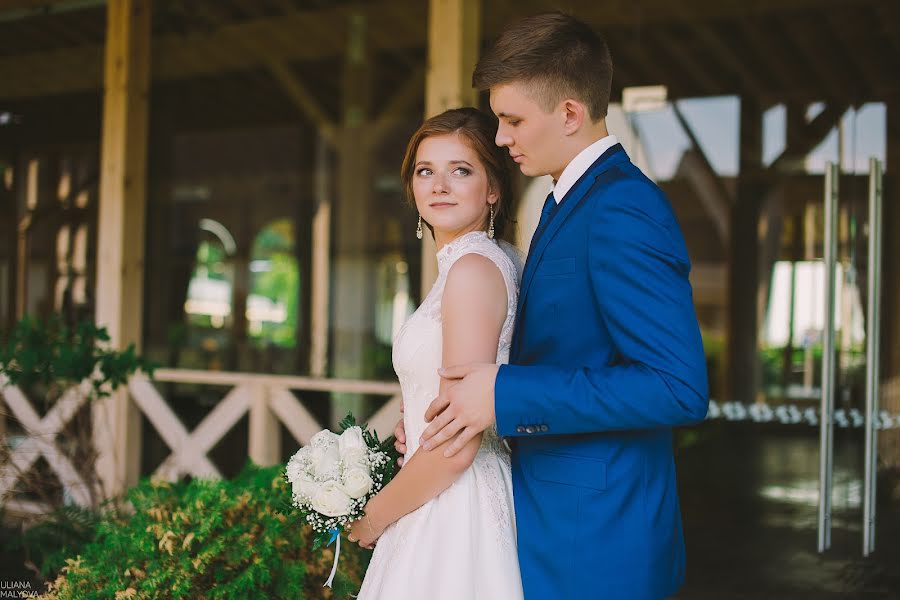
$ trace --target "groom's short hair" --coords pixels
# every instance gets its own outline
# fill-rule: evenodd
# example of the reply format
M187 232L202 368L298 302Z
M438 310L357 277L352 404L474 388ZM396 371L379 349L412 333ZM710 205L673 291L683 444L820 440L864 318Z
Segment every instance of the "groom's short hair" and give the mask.
M563 98L573 98L585 104L593 122L606 117L610 98L613 67L609 49L604 39L587 24L563 12L549 12L521 19L505 29L493 45L479 60L472 77L473 87L481 91L513 82L526 84L529 95L548 112Z

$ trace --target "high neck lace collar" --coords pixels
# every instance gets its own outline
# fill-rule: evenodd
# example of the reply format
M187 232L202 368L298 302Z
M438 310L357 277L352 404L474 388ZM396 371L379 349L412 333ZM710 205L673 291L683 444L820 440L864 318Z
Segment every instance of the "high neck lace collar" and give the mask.
M448 269L453 263L459 252L477 243L484 241L496 242L488 237L486 231L472 231L461 236L444 245L437 253L437 257L439 272L442 273Z

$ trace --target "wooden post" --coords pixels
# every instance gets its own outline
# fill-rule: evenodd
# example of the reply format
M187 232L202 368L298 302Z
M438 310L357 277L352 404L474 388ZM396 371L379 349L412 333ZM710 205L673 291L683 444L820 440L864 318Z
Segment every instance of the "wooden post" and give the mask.
M426 119L450 108L477 105L478 95L471 85L471 78L479 53L481 10L481 0L430 0L429 9L428 52L428 68L426 76ZM423 236L422 258L421 297L424 299L437 277L436 248L432 238L426 229Z
M269 387L263 384L254 385L249 412L249 436L248 451L249 457L256 465L269 466L281 462L281 433L280 422L270 408L269 403Z
M124 348L133 343L140 349L143 293L146 167L151 8L151 0L110 0L107 4L107 31L104 76L104 99L98 225L96 292L96 322L108 329L113 347ZM94 437L98 453L97 468L105 496L117 494L138 480L141 448L139 413L124 389L117 394L96 403L93 408Z
M728 399L745 403L755 402L759 382L758 375L757 329L758 317L757 295L759 280L759 246L758 227L760 215L760 203L765 192L765 186L760 182L761 170L761 125L762 111L756 99L746 91L741 98L741 154L740 179L736 201L732 208L729 256L729 302L728 359Z
M314 187L315 191L315 207L312 226L311 297L311 332L310 375L314 377L325 377L327 372L329 314L331 233L331 214L330 149L326 139L320 135L317 140L315 155Z
M343 113L338 146L338 201L334 211L334 285L332 375L344 379L365 378L366 351L372 346L374 325L374 271L370 254L369 221L371 206L371 157L364 142L370 122L372 82L367 12L359 10L348 15L347 49L343 77ZM348 411L362 417L363 405L356 395L335 392L333 396L331 425L335 427Z
M900 343L900 315L889 307L896 307L900 301L900 236L895 234L900 228L900 188L898 174L900 170L900 111L900 100L893 99L887 103L887 144L885 161L882 235L882 288L881 301L882 311L880 358L881 369L880 396L880 409L893 414L900 414ZM900 429L879 430L878 439L878 456L883 469L900 468ZM900 492L897 488L894 498Z
M26 174L26 180L20 194L21 199L17 203L21 217L17 223L16 263L15 298L15 317L18 321L27 313L28 291L28 257L29 253L28 238L28 231L31 225L33 211L36 209L38 201L38 187L40 167L40 163L37 158L32 158L27 161L27 167L23 161L23 169Z

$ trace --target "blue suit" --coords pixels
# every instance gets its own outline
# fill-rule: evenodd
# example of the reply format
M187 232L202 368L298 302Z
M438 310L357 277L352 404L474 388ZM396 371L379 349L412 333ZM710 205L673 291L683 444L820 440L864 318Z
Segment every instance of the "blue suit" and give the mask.
M520 564L526 600L573 599L658 599L675 593L684 580L685 555L672 449L672 427L700 422L708 411L708 389L705 359L689 281L690 263L680 229L664 193L633 164L618 143L604 153L573 186L536 237L524 270L509 365L501 365L494 388L498 434L511 438L514 494Z

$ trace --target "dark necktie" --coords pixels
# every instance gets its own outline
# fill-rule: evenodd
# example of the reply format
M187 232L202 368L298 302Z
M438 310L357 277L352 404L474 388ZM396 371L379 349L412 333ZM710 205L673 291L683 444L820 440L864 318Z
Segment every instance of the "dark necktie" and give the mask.
M542 208L539 223L536 231L542 230L546 225L549 217L553 209L557 204L552 190L548 195Z
M551 191L548 195L542 208L538 225L532 238L529 250L529 254L546 227L554 210L557 206L553 192Z

